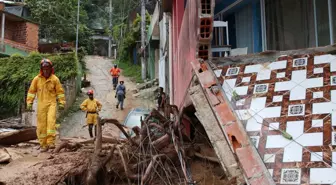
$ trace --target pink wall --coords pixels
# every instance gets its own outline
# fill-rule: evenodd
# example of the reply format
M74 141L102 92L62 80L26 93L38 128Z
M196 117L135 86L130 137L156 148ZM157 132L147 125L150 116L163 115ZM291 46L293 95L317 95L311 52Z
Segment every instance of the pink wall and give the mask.
M198 8L197 1L193 0L188 1L185 10L183 1L179 0L175 0L173 6L173 65L173 103L179 107L184 105L181 103L187 104L189 100L185 101L185 95L192 76L192 68L190 62L195 61L196 59L196 50L198 42L197 32L198 28L198 14L197 12Z

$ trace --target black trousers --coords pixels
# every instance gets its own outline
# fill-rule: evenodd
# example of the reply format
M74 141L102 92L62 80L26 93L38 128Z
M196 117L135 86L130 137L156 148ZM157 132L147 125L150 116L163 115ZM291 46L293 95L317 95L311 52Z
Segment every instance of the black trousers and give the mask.
M94 126L95 136L96 138L97 134L97 128L96 124L95 127L93 124L89 124L88 127L89 133L91 138L93 138L93 132L92 134L93 126Z

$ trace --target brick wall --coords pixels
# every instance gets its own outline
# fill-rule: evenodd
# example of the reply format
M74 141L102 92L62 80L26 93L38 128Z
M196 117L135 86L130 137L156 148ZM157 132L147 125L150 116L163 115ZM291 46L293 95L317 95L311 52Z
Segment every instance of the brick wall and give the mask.
M27 22L15 22L7 19L5 22L5 41L6 43L11 45L16 48L29 52L38 50L38 36L39 26L33 23Z
M26 45L35 49L36 51L38 48L38 42L39 38L38 34L39 30L39 26L35 24L28 22L26 22Z

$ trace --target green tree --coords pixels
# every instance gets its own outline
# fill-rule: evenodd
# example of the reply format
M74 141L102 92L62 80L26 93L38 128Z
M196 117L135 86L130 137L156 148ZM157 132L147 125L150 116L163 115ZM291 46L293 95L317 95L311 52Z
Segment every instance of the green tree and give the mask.
M66 41L70 42L75 41L76 36L77 16L77 0L26 0L27 6L30 8L31 12L32 19L40 24L40 38L43 38L53 42L59 42ZM84 47L89 51L92 47L92 42L91 37L93 33L88 27L89 17L86 9L85 8L87 3L89 3L89 0L81 0L82 5L80 8L80 24L79 35L81 39L79 39L79 44Z

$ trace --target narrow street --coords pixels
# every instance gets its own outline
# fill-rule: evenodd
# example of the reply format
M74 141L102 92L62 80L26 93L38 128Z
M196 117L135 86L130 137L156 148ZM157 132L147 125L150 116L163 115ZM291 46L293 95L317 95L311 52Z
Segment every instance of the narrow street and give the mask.
M132 82L129 78L124 77L121 71L121 75L120 79L124 79L127 92L125 101L124 110L116 109L117 100L115 97L115 92L112 86L112 78L109 73L109 71L113 66L111 60L96 56L88 56L86 59L87 69L88 67L87 78L91 82L91 86L84 89L83 92L83 97L78 99L77 101L82 101L87 97L85 93L90 89L94 90L94 97L100 101L103 105L102 110L99 114L101 117L108 118L113 118L119 120L120 123L122 123L130 110L137 107L146 108L153 108L155 102L152 102L133 97L132 90L136 88L136 84ZM89 136L87 129L87 127L83 128L85 124L85 113L79 110L79 111L70 115L61 122L60 137L83 137L88 138ZM103 130L103 134L107 136L116 136L119 134L119 130L113 125L105 125Z
M78 97L76 104L80 103L87 97L86 92L90 89L94 89L95 97L102 103L103 107L99 116L117 119L122 123L131 109L138 107L149 108L154 106L153 102L148 101L133 97L132 89L136 88L136 84L132 82L127 78L121 77L125 82L127 90L124 110L116 109L115 105L117 101L115 97L115 92L112 87L111 78L109 71L113 65L111 60L96 56L87 56L86 61L88 70L87 75L87 79L91 81L91 86L83 90L82 96ZM40 167L36 166L46 161L51 158L53 158L50 153L39 153L39 146L23 143L18 146L10 147L6 148L13 160L9 165L4 166L0 166L0 182L9 182L7 183L15 182L15 184L40 184L46 184L43 182L50 182L55 179L51 178L57 178L57 175L49 177L52 179L45 179L43 175L38 178L38 180L31 180L35 178L31 175L38 173ZM88 130L87 127L83 128L85 124L85 113L79 110L71 114L63 120L59 132L61 137L80 137L89 138ZM55 166L51 166L44 169L44 174L62 174L62 169L66 162L77 161L83 159L77 155L73 155L65 153L60 155L61 159L56 159L56 161L64 159L64 161L60 162L59 169L55 169ZM103 128L103 135L106 137L118 136L119 132L118 128L110 124L106 124Z

